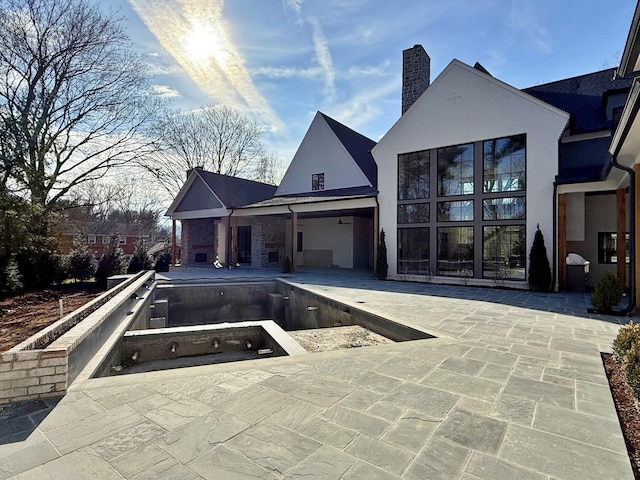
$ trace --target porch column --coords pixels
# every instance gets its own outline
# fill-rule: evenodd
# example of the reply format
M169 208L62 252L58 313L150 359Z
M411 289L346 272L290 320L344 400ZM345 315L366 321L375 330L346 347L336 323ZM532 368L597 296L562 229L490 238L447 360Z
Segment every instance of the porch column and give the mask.
M626 285L626 202L626 189L622 188L616 191L617 228L617 247L616 251L617 261L617 276L622 285Z
M175 266L176 264L177 249L176 240L177 236L176 229L176 220L172 218L172 237L171 258L171 264Z
M566 194L559 194L558 197L558 275L559 289L563 291L566 287L566 276L567 236L566 220L567 198Z
M640 300L640 283L637 278L640 271L640 222L636 221L634 226L629 227L634 229L634 236L635 254L633 259L635 266L635 274L636 278L632 279L632 283L635 284L636 313L640 313L639 298ZM640 193L640 164L635 164L633 168L635 173L635 204L636 212L640 212L640 202L638 193Z
M296 261L296 257L298 248L297 241L297 235L298 231L297 226L298 216L296 211L292 211L291 217L292 219L292 246L291 265L293 270L295 270L297 265Z

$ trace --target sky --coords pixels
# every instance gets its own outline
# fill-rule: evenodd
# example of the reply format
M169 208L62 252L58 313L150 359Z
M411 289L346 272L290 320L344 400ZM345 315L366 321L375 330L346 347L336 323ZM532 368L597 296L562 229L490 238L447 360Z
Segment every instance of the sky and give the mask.
M402 51L420 43L431 58L431 81L455 58L470 65L479 62L495 77L519 89L618 66L636 3L631 0L227 0L95 0L102 9L117 9L124 20L123 25L133 41L134 49L147 56L152 69L154 88L181 110L191 110L215 103L237 107L264 129L265 148L287 167L317 111L322 112L373 140L379 140L400 117L401 97Z

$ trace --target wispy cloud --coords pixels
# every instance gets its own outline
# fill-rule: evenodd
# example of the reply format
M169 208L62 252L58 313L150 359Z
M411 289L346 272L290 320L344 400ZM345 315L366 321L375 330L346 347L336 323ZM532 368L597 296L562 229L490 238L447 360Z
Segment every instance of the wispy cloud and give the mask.
M283 0L283 5L286 11L288 9L293 11L294 12L299 15L301 11L301 7L303 2L303 0Z
M164 85L155 85L152 87L155 92L162 97L168 98L175 97L179 97L180 95L178 91L169 87L170 86Z
M269 124L275 130L285 129L284 124L255 86L245 65L245 59L233 43L222 10L223 0L129 0L135 11L162 45L204 93L214 98L217 102L237 106L244 105L246 110L255 114L261 123Z
M313 41L315 50L316 58L323 72L325 85L325 95L330 100L334 99L336 95L335 82L335 73L327 39L323 32L319 22L314 18L310 18L309 21L313 28Z
M508 27L517 32L524 35L528 44L542 54L549 54L553 51L549 32L543 25L538 17L539 15L533 3L521 0L512 0L511 7L506 23Z

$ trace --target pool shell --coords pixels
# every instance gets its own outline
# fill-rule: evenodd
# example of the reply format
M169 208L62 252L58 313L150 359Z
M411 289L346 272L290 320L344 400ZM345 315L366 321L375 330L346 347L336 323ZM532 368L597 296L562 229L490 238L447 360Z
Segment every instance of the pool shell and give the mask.
M194 365L252 359L273 356L306 354L305 350L284 331L358 325L395 341L404 341L433 338L431 334L419 328L393 321L309 291L298 285L294 285L281 280L240 283L200 282L186 282L156 283L145 315L131 326L111 347L91 376L97 377Z

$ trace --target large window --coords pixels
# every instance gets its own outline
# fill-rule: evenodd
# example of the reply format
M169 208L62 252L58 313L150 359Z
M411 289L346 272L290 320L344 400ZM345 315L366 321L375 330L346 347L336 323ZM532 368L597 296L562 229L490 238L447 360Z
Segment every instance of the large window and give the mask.
M446 276L474 277L474 240L473 227L442 227L437 229L437 249L438 253L437 268L437 275Z
M526 135L517 135L510 137L495 139L484 142L484 192L497 192L520 191L525 189L526 157Z
M398 155L398 200L427 199L430 195L430 177L429 173L430 159L429 151L423 151L405 154Z
M509 197L507 198L496 198L483 200L483 220L506 220L525 219L525 197Z
M526 244L525 225L511 226L501 226L487 226L483 227L483 277L499 279L504 280L508 279L519 280L525 280Z
M429 228L424 227L420 228L398 228L398 274L418 274L425 275L429 273Z
M474 190L473 161L474 151L473 144L455 146L437 149L438 185L438 196L442 197L473 194Z
M411 204L404 204L398 205L398 224L427 223L430 221L430 207L429 203L415 203Z
M473 221L474 217L473 212L474 203L473 200L464 200L466 201L442 202L438 202L437 206L438 212L438 222L455 221Z

